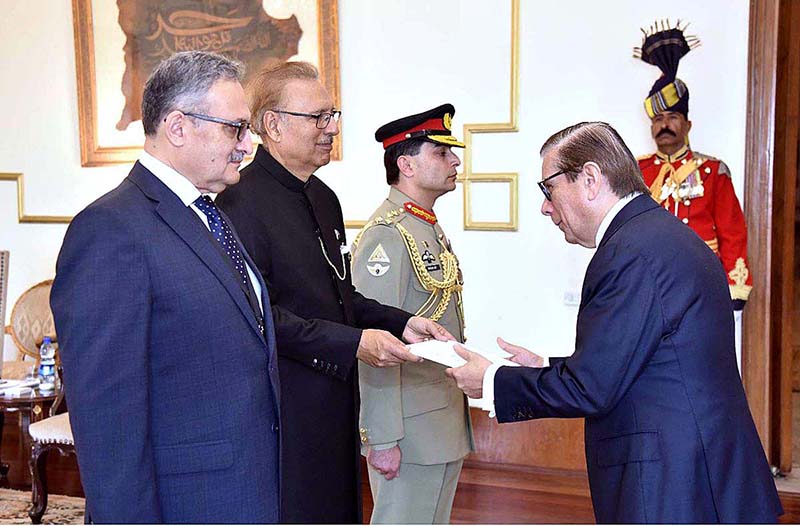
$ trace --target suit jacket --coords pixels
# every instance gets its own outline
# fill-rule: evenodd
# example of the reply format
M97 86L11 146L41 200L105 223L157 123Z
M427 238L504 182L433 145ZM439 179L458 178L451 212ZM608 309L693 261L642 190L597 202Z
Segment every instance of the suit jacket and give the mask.
M363 328L386 329L400 337L410 314L365 298L354 290L351 280L349 256L340 249L347 246L341 207L334 192L315 176L304 182L292 175L259 145L254 161L242 170L241 181L220 194L216 202L231 218L269 288L277 337L282 396L282 521L302 523L359 523L361 515L360 461L357 422L358 403L356 353Z
M262 334L232 264L199 217L139 162L120 185L84 209L70 224L59 256L51 303L60 343L71 422L89 517L96 522L274 523L278 521L279 485L278 388L276 348L266 286L262 283L266 330Z
M718 259L701 239L644 194L627 203L611 223L587 269L578 317L575 354L546 368L500 368L495 378L496 408L500 423L546 417L585 417L586 458L593 503L597 522L628 523L712 523L775 522L782 509L747 403L735 360L733 319L725 274Z
M442 464L464 458L473 448L469 410L464 393L444 374L445 366L426 359L423 363L409 363L389 368L374 368L359 362L359 372L361 400L360 423L362 454L366 455L367 446L377 446L384 450L398 443L402 452L402 462L425 465ZM456 260L454 281L446 290L427 291L415 273L412 258L416 260L421 272L428 272L431 278L441 283L444 279L442 253L452 254L449 242L437 222L406 212L405 203L420 207L396 188L392 188L388 198L376 211L354 242L353 279L357 289L370 298L429 318L443 303L446 307L437 321L462 343L464 326L460 302L461 277ZM409 251L400 228L409 235L416 249L414 255ZM425 311L419 312L423 305L429 306Z

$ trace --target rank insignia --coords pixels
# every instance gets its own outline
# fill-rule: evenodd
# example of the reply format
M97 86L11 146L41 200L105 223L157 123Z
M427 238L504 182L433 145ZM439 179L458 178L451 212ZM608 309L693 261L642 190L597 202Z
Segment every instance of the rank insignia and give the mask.
M378 244L370 256L367 261L366 268L371 275L378 277L383 276L390 268L390 260L381 244Z

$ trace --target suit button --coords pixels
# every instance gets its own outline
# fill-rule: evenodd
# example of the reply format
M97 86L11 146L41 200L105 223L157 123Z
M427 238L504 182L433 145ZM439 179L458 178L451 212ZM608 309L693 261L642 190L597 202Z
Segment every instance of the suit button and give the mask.
M272 432L277 433L279 430L279 426L277 423L273 423L271 427Z
M343 305L343 301L340 299L338 299L338 301L339 305Z

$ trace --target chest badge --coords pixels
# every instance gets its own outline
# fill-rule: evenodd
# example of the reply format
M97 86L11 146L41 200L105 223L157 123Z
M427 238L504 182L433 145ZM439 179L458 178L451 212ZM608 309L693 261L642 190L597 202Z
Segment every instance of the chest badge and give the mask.
M436 259L430 251L426 249L422 255L421 258L426 264L430 264L434 262Z
M378 244L369 257L366 264L366 268L371 275L378 277L385 275L390 268L391 262L385 250L382 246L382 244Z

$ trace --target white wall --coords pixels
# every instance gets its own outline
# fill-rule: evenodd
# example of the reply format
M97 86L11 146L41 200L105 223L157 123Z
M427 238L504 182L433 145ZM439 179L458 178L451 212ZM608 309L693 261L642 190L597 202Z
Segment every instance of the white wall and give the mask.
M738 193L742 196L746 98L748 7L747 0L675 0L668 4L651 0L563 0L556 2L522 0L520 32L520 110L518 134L474 135L473 169L477 172L518 172L520 176L520 217L518 233L463 231L461 188L439 200L436 210L460 257L466 280L467 331L471 344L488 348L497 334L549 354L571 353L577 307L564 304L564 294L578 292L591 251L566 245L559 231L538 212L543 197L534 183L540 176L538 148L551 133L581 120L606 120L618 129L636 155L654 150L641 101L658 75L657 69L632 58L632 48L641 44L640 28L658 18L685 19L692 23L688 32L698 34L704 44L683 59L679 74L691 90L692 147L724 159L731 168ZM381 148L373 139L374 129L389 120L451 101L457 108L453 128L460 137L463 123L508 121L510 50L510 2L471 0L340 0L339 13L344 159L317 172L339 193L347 219L366 219L386 195ZM30 215L72 215L124 178L130 166L80 168L74 49L70 0L0 0L4 16L0 18L0 112L4 124L0 132L0 172L23 172L25 179L25 212ZM0 180L0 248L11 249L9 297L12 303L27 287L51 276L66 225L17 224L16 185ZM505 210L495 191L476 196L481 209Z

